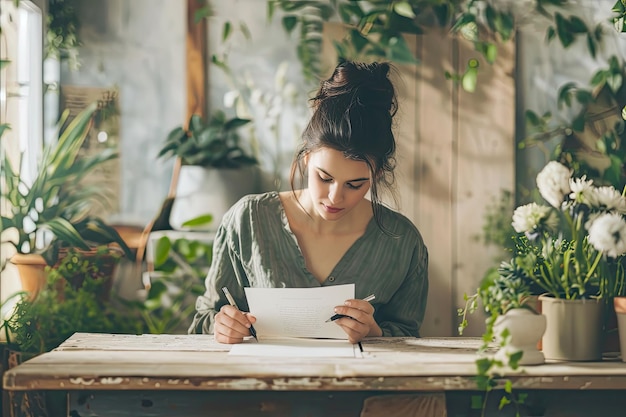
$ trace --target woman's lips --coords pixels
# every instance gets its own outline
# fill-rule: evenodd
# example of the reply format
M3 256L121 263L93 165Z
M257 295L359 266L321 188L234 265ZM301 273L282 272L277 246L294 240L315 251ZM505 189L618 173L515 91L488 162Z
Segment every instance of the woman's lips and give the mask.
M328 213L333 213L331 214L337 213L343 210L342 208L338 208L327 206L324 203L323 206Z

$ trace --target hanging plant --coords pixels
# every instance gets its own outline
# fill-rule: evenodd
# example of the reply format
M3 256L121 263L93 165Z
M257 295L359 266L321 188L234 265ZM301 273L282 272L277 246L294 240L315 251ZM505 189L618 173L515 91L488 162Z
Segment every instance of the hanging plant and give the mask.
M287 34L298 33L298 57L302 64L304 75L313 80L319 79L321 67L322 30L324 22L337 21L346 29L344 38L333 43L339 59L358 60L381 59L403 64L415 64L420 62L404 40L403 34L423 34L430 27L443 27L471 42L478 54L483 56L487 62L494 63L497 58L497 43L511 40L520 24L516 18L516 2L463 0L360 0L350 1L334 0L330 1L314 0L268 0L268 19L272 20L277 10L282 11L281 23ZM566 0L535 0L532 8L534 14L547 18L551 23L547 29L546 38L548 42L556 37L566 49L579 37L585 37L590 54L594 57L602 34L599 26L589 27L578 17L565 15L568 5ZM471 57L465 70L460 74L446 74L448 78L460 82L466 91L474 91L478 67L476 57ZM623 0L619 0L615 7L623 15Z
M75 0L48 0L47 29L45 51L44 59L50 57L67 60L70 70L79 68L78 49L81 44L78 37L79 21L76 11Z

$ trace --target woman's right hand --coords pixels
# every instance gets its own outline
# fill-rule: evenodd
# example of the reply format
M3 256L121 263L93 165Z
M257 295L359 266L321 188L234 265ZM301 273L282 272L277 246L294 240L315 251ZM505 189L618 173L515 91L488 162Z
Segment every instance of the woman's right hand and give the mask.
M217 342L228 344L242 343L244 338L250 335L249 327L256 321L256 318L248 313L243 313L235 307L230 305L224 305L215 316L214 331L214 335Z

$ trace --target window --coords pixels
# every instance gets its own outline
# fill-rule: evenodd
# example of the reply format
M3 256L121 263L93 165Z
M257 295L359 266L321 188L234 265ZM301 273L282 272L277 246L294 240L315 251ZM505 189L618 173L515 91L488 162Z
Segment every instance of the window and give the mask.
M0 74L0 123L10 125L10 130L6 131L0 140L0 155L3 159L6 155L15 169L19 168L26 181L32 178L36 170L37 162L41 153L43 141L43 79L42 75L43 45L43 21L41 9L31 1L21 0L17 9L13 0L0 0L0 24L2 28L0 40L0 59L7 62L3 64ZM0 291L0 299L4 300L9 295L20 289L17 275L10 264L2 272ZM13 254L4 246L0 252L2 265ZM9 209L3 201L0 207L3 215L7 213ZM22 162L20 167L20 155L22 155ZM4 240L10 236L3 236Z

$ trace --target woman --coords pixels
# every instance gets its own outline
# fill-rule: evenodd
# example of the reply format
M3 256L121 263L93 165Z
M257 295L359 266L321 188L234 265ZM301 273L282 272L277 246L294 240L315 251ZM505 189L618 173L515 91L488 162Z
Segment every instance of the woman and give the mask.
M197 311L189 332L214 333L217 342L238 343L250 335L249 328L257 319L230 306L220 288L227 286L241 309L247 310L243 287L312 287L355 283L356 297L335 308L335 312L348 316L335 321L345 332L353 344L368 336L419 336L419 329L423 319L428 289L427 271L428 253L419 232L407 218L382 205L379 198L380 186L393 192L395 140L391 125L397 108L395 89L388 77L390 68L387 63L367 64L344 62L339 64L330 78L322 82L317 95L313 98L314 112L303 134L303 140L291 167L291 191L246 196L233 206L223 219L214 242L213 261L206 280L207 292L197 300ZM294 188L297 173L305 188ZM361 299L369 294L376 294L372 304Z

